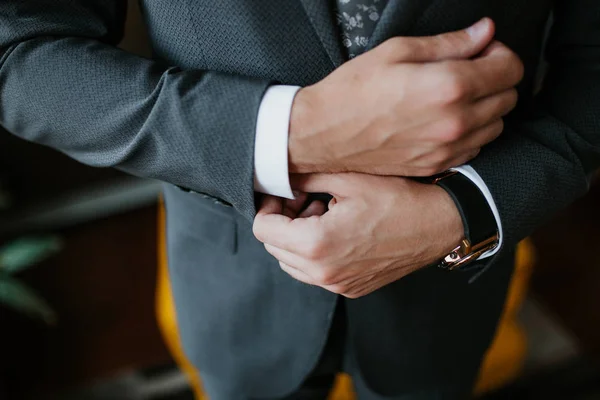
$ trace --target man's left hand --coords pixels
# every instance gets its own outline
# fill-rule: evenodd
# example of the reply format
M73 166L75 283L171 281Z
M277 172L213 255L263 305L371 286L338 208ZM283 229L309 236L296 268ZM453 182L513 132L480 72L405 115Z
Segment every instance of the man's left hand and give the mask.
M329 212L320 202L313 202L306 210L299 214L304 195L292 202L271 196L265 198L254 222L254 235L264 244L267 251L280 261L281 268L295 279L352 298L357 298L368 294L440 259L458 245L464 234L462 221L454 203L448 194L438 186L420 183L406 178L373 176L353 173L339 174L295 175L292 180L293 188L305 192L329 193L334 196L329 205Z

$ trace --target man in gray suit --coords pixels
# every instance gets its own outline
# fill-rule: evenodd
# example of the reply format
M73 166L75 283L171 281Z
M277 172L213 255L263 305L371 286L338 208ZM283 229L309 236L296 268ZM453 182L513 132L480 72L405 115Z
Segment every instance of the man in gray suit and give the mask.
M589 174L600 165L599 109L600 105L600 6L596 0L298 0L140 1L156 57L149 61L117 49L125 18L125 2L117 0L2 0L0 7L0 123L17 136L53 147L89 165L118 168L133 174L165 181L169 264L184 350L199 370L211 399L290 398L324 398L337 371L350 372L360 397L367 399L467 398L501 312L513 264L515 245L540 223L587 191ZM550 67L541 92L533 96L550 11L555 10L547 57Z

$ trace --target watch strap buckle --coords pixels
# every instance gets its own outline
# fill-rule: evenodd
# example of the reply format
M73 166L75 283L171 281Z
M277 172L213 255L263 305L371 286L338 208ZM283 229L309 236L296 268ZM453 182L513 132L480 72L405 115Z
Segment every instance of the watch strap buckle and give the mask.
M479 243L472 245L468 239L463 239L460 244L441 260L439 267L448 270L454 270L475 260L486 252L497 247L499 242L499 236L498 233L485 240Z

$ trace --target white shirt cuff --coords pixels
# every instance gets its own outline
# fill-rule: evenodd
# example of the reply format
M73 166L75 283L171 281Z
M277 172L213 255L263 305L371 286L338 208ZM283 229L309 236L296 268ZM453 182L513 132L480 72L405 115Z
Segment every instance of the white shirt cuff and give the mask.
M283 85L275 85L267 88L259 107L255 138L254 161L254 187L255 191L280 197L293 199L294 197L290 184L288 168L288 145L289 127L293 100L300 87Z
M481 177L469 164L450 169L462 174L473 182L480 190L486 199L490 207L495 218L499 235L499 244L493 249L482 254L478 259L483 259L492 256L497 253L502 245L503 239L503 233L502 226L498 210L490 191Z

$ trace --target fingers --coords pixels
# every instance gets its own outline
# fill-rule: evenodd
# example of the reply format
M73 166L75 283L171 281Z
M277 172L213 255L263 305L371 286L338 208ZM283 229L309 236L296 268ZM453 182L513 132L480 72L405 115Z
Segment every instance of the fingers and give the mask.
M484 18L473 25L463 30L425 37L399 37L393 38L383 43L376 51L382 52L386 58L393 62L429 62L453 59L467 59L476 55L486 48L494 36L495 28L493 21L488 18Z
M257 217L259 215L274 214L282 212L283 206L282 199L274 196L268 195L264 195L264 196L259 209L257 213Z
M490 121L494 121L499 118L503 117L512 111L516 106L518 99L518 92L514 89L509 89L494 95L486 97L478 101L474 104L471 112L477 127L487 125Z
M308 207L297 217L302 218L308 218L314 216L320 216L324 214L327 210L325 204L322 202L317 200L310 203Z
M253 231L256 238L262 242L263 242L270 238L273 227L276 227L279 231L287 226L293 221L291 217L282 214L283 210L283 199L265 194L260 208L257 213L253 226Z
M311 285L316 286L314 280L308 275L302 271L298 269L294 268L289 265L285 263L280 261L279 263L282 270L295 279L301 282Z
M324 287L328 285L336 285L338 278L336 277L332 277L326 267L315 264L293 253L265 243L265 249L280 262L280 265L283 270L296 279L308 284Z
M444 166L444 170L462 165L473 159L480 153L481 147L498 138L502 132L504 127L503 119L497 119L491 123L475 131L465 138L457 142L453 145L457 156L448 161L448 163Z
M321 239L324 234L324 228L320 217L302 218L292 219L284 215L276 213L269 214L265 213L258 213L254 221L253 228L253 233L258 240L264 243L268 243L281 249L304 254L311 254L320 249L315 249L320 243Z
M493 41L478 55L481 57L485 57L497 51L501 48L506 46L501 42L499 41Z
M308 277L310 277L307 272L309 266L306 260L300 256L294 253L277 247L269 244L265 243L264 246L268 253L270 254L280 262L285 263L289 267L293 268L297 270L303 270L303 273ZM311 283L313 282L311 279Z
M288 199L281 199L282 207L281 214L292 219L301 218L308 218L312 216L322 216L327 210L323 202L317 200L312 202L302 211L303 207L305 207L308 195L307 193L296 193L296 198L292 200ZM274 205L272 210L275 210Z
M473 98L483 98L491 95L514 87L522 80L524 73L524 67L522 62L514 52L499 42L495 42L482 56L467 62L463 71L464 77L470 81L472 85Z
M465 151L470 152L474 151L497 139L503 131L504 127L503 119L499 118L485 126L476 130L463 139L454 144Z
M518 96L516 89L510 89L502 92L482 99L477 101L462 111L456 112L464 114L460 118L467 121L464 125L465 133L464 137L470 136L469 132L475 131L490 124L500 119L509 113L516 107Z
M458 104L484 98L507 90L515 87L523 77L524 69L522 62L514 52L499 42L495 42L483 56L470 60L457 60L423 64L422 69L432 77L425 83L431 89L435 90L436 98L444 104Z
M344 197L342 196L347 193L348 183L347 179L350 179L351 174L298 174L290 176L291 185L294 189L309 193L328 193L332 195Z
M447 167L444 168L444 170L449 170L447 169L453 168L466 164L473 159L479 154L481 150L480 148L475 148L477 149L470 150L461 154L450 161L448 162Z
M291 218L297 218L298 214L302 209L305 205L308 195L302 192L297 192L293 194L295 195L295 199L282 199L283 207L283 214Z
M293 213L290 209L282 208L282 199L266 195L253 223L253 233L258 240L284 250L292 251L299 254L312 255L321 250L322 239L326 233L320 217L326 213L325 205L320 201L314 201L297 217L284 214L298 213L296 209Z

